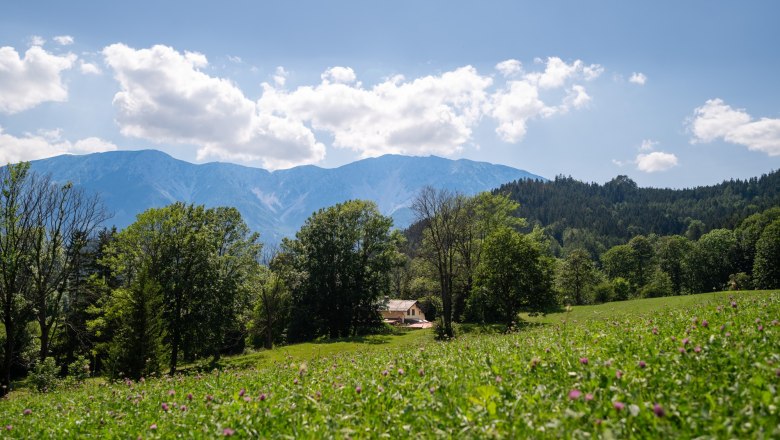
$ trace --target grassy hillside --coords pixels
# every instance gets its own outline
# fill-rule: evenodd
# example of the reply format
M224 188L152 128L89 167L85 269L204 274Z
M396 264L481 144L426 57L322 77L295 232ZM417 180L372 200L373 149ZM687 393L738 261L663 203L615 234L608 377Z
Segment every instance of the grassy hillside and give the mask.
M227 436L274 438L365 438L418 436L452 438L579 438L594 434L605 437L684 438L703 436L746 438L779 437L780 331L780 292L747 292L635 301L574 309L570 314L546 316L541 324L511 335L467 335L447 343L434 343L426 332L334 344L308 344L231 360L237 364L260 366L198 375L149 379L142 382L100 383L92 382L77 389L44 394L18 393L0 405L0 422L7 427L4 436L23 438L114 437L171 438L203 438Z

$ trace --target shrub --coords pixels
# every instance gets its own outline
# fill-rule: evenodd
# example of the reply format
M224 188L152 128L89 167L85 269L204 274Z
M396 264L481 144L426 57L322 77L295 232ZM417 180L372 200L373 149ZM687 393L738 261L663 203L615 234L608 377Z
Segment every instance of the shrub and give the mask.
M43 392L51 391L57 386L58 382L57 373L58 375L58 368L53 358L48 356L44 361L37 364L30 375L30 382L38 391Z
M605 303L613 300L615 294L615 290L613 284L609 282L602 282L595 286L593 290L594 292L594 299L596 303Z
M614 293L613 299L618 301L627 300L630 298L632 290L630 283L625 279L621 277L618 277L612 280L612 285Z
M68 365L68 377L75 381L75 382L80 383L87 379L90 375L90 363L83 355L79 355L73 362Z

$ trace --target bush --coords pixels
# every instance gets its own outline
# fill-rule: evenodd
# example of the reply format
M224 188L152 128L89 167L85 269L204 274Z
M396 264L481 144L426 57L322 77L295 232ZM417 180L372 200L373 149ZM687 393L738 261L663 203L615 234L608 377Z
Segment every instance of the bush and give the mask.
M58 368L53 357L47 357L44 361L37 364L30 375L30 382L38 391L43 392L51 391L56 388L58 381L57 375L58 373Z
M663 297L672 295L674 290L670 277L665 272L658 270L653 273L648 284L643 287L640 291L640 297L645 298Z
M68 365L68 377L75 381L75 382L80 383L87 379L90 375L90 363L85 357L80 355L73 362Z
M615 294L615 290L613 284L609 282L602 282L595 286L593 290L594 294L594 301L597 303L605 303L613 300Z
M743 272L738 273L730 275L729 280L728 286L729 290L749 290L753 289L753 284L751 276Z
M629 299L631 295L632 289L630 283L625 279L621 277L618 277L612 280L612 285L614 293L613 300L620 301Z
M448 340L455 337L455 333L454 325L452 329L452 334L448 334L445 328L443 320L440 318L435 321L433 325L433 330L434 336L436 340Z

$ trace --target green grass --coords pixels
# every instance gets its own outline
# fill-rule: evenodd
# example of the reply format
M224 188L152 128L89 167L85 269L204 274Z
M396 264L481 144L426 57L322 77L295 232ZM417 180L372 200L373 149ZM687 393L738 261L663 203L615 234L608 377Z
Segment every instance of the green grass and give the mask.
M548 315L546 325L533 326L512 334L468 334L446 343L434 342L426 332L325 344L305 344L233 359L235 365L252 364L256 366L199 375L153 378L142 382L88 383L78 388L45 394L24 393L0 403L0 426L11 425L2 435L19 438L216 438L227 434L247 438L586 438L780 438L780 321L780 292L745 292L670 299L646 300L575 309L565 318Z

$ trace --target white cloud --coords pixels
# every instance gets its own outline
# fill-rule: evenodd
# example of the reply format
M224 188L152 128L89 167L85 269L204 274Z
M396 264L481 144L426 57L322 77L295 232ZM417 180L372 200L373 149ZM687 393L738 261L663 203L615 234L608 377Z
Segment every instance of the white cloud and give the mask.
M191 144L198 148L197 155L199 159L214 158L247 162L262 162L267 168L277 168L321 161L326 148L314 138L314 134L298 120L280 117L270 112L263 112L253 101L246 98L239 88L229 80L210 76L198 69L208 66L208 61L204 55L192 52L181 53L167 46L158 45L148 49L137 50L122 44L115 44L104 48L103 53L107 64L111 67L120 86L120 90L114 97L113 103L117 113L116 119L122 134L163 143Z
M289 74L282 66L278 66L275 71L273 78L274 84L278 87L282 87L286 84L286 80Z
M643 73L639 72L639 73L635 72L629 77L629 82L640 85L644 85L646 83L647 79L647 78Z
M496 64L495 68L505 77L510 77L518 73L522 72L522 65L520 61L513 59L509 59Z
M85 74L89 74L98 75L102 74L102 70L97 64L86 62L82 60L80 63L80 69L81 73Z
M600 76L605 70L601 65L595 64L583 67L583 76L586 81L590 81L594 80Z
M654 150L655 146L658 145L659 142L648 139L646 139L641 142L639 149L639 151L641 151L645 152Z
M780 119L762 118L756 121L743 109L735 109L728 105L720 99L707 100L704 105L695 109L693 116L688 122L688 127L693 135L691 143L707 143L720 139L728 142L745 146L750 150L763 152L771 156L780 156Z
M51 54L36 44L25 52L24 59L13 47L0 47L0 112L11 114L20 112L34 107L44 102L52 101L57 102L67 101L68 96L67 87L62 83L61 72L70 69L76 60L76 55L68 54L60 56Z
M674 154L657 151L649 153L642 153L638 154L634 162L636 165L638 170L649 173L664 171L678 165L678 159Z
M57 44L64 46L71 45L74 43L74 39L72 36L66 35L62 35L60 36L56 36L53 38Z
M30 39L30 45L33 46L43 46L46 42L46 40L42 37L37 35L33 35Z
M333 83L348 84L352 83L356 81L356 77L355 73L352 68L346 67L337 66L327 69L321 76L323 83Z
M0 126L0 163L4 164L45 158L65 154L83 154L117 150L116 144L94 137L87 138L79 140L74 143L66 140L61 140L61 130L41 130L38 135L27 134L21 138L5 133Z
M402 76L392 77L370 88L364 88L349 68L327 70L322 76L323 81L317 86L302 86L290 92L279 90L268 85L258 104L263 111L310 123L314 129L331 133L334 139L333 146L355 150L365 157L390 153L413 154L439 154L448 155L461 150L464 143L470 139L471 129L481 116L487 100L487 89L492 83L492 79L481 75L470 65L435 76L426 76L406 82Z
M227 57L229 61L234 63L236 64L240 64L244 62L240 56L234 56L228 55Z
M288 73L281 65L263 86L262 96L256 102L249 99L230 80L211 76L201 70L209 64L202 54L178 51L166 46L137 50L120 43L104 48L103 54L121 87L113 99L122 134L163 143L189 144L196 147L198 159L214 158L247 162L262 162L265 167L276 168L321 161L326 149L315 137L315 132L331 136L333 147L353 150L365 158L390 153L418 155L430 154L451 155L460 151L472 140L472 131L485 117L495 118L498 123L497 134L507 142L518 142L525 136L529 119L550 116L585 106L591 99L582 85L573 83L576 79L586 80L602 70L598 65L587 66L579 59L569 65L558 58L548 58L543 72L530 72L515 80L502 81L497 91L491 76L481 74L471 65L438 74L409 79L397 74L370 87L364 86L353 69L346 66L329 67L321 75L321 83L285 90ZM543 91L558 88L566 93L557 105L546 105L541 95ZM502 62L497 69L512 73L519 66L519 62Z

